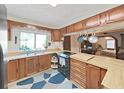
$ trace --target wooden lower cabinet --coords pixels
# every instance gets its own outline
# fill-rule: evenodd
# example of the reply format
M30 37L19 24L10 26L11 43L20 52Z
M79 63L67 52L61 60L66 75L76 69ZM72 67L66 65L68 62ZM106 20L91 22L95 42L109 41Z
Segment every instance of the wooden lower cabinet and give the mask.
M26 75L26 64L25 60L26 62L25 58L21 58L23 59L19 59L18 61L19 73L18 71L19 75L19 78L24 78Z
M23 59L10 60L7 65L8 75L8 83L12 82L25 77L31 75L40 71L42 71L50 68L51 66L51 54L47 54L49 55L35 56L35 57L21 58Z
M35 63L34 58L32 57L28 57L30 58L26 58L26 76L30 75L34 73Z
M87 68L87 88L92 89L96 89L100 88L100 84L101 86L100 82L101 84L100 79L100 68L92 65L88 65Z
M107 71L106 69L101 69L100 72L100 82L102 82ZM103 88L105 86L101 85L100 87Z
M19 77L19 71L18 67L19 69L18 60L12 60L7 64L8 78L8 83L14 81L16 81Z
M34 58L34 73L40 72L39 71L39 57L37 56L32 58Z
M79 84L81 87L86 88L86 63L81 62L74 59L71 59L70 70L70 79L75 82Z
M42 71L50 68L51 66L51 55L47 54L49 55L43 55L39 56L39 71Z
M80 85L81 87L89 89L98 89L103 87L101 84L102 81L105 75L107 70L105 69L100 68L86 63L84 62L79 61L74 59L71 59L70 66L70 79Z

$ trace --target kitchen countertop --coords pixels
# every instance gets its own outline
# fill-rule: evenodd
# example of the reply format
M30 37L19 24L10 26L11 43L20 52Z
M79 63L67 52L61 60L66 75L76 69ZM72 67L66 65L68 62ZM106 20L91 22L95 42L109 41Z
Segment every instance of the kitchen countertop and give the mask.
M50 54L54 53L63 52L60 50L56 50L54 51L47 51L39 53L35 53L37 54L33 53L29 54L30 55L25 54L21 54L13 56L8 56L7 58L8 62L10 60L21 59L22 58L33 57L41 55Z
M32 53L28 55L25 53L21 54L11 55L7 57L7 61L12 60L24 58L31 57L40 56L41 55L50 54L57 53L65 51L67 52L71 52L72 51L64 50L60 50L56 49L58 50L51 50L39 53L34 54L36 53Z
M83 53L79 53L77 54L71 55L71 58L87 63L92 65L97 66L101 68L107 69L107 72L102 82L103 85L108 88L115 89L120 88L124 88L124 60L122 60L106 57L100 56L87 54Z

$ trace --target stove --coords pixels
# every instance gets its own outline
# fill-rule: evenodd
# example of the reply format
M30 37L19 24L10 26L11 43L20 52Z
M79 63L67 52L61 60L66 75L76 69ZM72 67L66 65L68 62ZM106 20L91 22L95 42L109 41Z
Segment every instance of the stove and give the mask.
M59 59L58 66L58 71L64 75L67 79L70 79L70 55L76 54L72 52L67 52L65 51L63 52L58 53L58 61Z

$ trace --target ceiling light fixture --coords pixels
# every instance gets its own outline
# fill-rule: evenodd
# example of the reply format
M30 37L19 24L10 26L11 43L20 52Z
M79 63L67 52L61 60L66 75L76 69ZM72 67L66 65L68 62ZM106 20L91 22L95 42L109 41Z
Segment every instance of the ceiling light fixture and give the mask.
M58 5L54 3L49 4L53 7L56 7Z

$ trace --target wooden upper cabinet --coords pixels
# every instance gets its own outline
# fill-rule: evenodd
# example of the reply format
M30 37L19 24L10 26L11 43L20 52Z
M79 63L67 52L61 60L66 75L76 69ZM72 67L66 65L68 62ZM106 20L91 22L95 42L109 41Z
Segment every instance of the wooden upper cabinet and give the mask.
M89 28L98 26L100 24L99 19L99 15L98 15L91 17L85 20L86 29L87 28Z
M8 83L14 81L18 80L19 76L19 71L18 60L13 60L9 61L7 65L8 79Z
M120 6L115 8L108 11L108 22L112 22L119 21L124 19L124 5L122 5Z
M71 25L67 27L67 33L70 33L74 31L74 25Z
M99 14L100 18L99 16L100 25L103 25L107 23L108 13L109 12L106 12Z
M53 30L52 33L52 41L60 41L61 39L61 35L60 30Z
M82 22L77 22L79 23L75 23L74 26L74 31L79 31L84 29L84 23Z
M67 32L67 28L66 27L61 29L60 30L61 36L64 37L64 36Z

